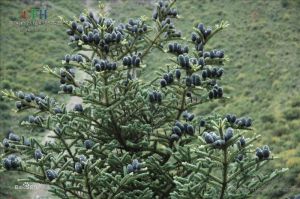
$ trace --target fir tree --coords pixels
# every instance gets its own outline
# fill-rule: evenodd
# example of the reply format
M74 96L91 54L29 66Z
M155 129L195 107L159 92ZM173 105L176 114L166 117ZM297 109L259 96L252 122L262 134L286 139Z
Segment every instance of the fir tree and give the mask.
M70 22L62 19L70 39L73 54L67 54L62 62L62 66L58 68L45 67L45 71L54 76L61 82L61 94L77 96L83 99L83 104L76 104L72 110L67 110L64 104L60 104L54 97L23 92L3 91L4 96L16 102L16 108L19 112L32 109L37 111L20 124L24 127L33 130L40 128L54 132L53 142L41 143L34 138L20 137L12 132L3 140L1 158L3 171L17 170L30 174L24 181L51 185L51 192L62 198L202 198L247 198L256 190L287 169L277 170L271 173L266 173L260 169L274 158L268 146L259 147L255 151L253 144L260 136L246 131L253 130L251 118L242 117L238 118L231 113L225 116L217 115L198 116L192 113L198 105L215 100L224 100L228 99L220 84L224 71L223 66L227 59L224 51L217 49L207 49L206 44L219 32L229 25L224 21L212 29L200 23L195 25L191 37L186 42L173 22L179 16L174 6L175 1L161 1L156 4L151 21L146 17L130 19L124 24L118 24L112 19L103 14L103 9L99 14L91 13L83 13L76 19ZM140 79L139 75L147 65L145 57L151 52L154 47L172 56L171 63L157 71L158 75L148 82ZM85 72L84 81L78 81L78 71Z

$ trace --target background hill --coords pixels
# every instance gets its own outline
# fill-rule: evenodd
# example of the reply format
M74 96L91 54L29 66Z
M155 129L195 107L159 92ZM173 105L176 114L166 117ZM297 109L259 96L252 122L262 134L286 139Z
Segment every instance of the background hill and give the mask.
M247 0L236 1L232 0L188 0L176 2L181 17L176 24L186 39L190 39L191 27L196 23L201 22L211 27L223 20L228 21L230 25L228 29L217 35L209 44L210 49L219 48L224 49L231 60L225 64L225 77L222 83L226 94L232 98L223 104L217 101L205 105L194 112L203 115L214 112L223 113L234 113L240 116L251 116L254 120L255 132L262 134L262 143L266 143L270 146L273 153L280 158L272 163L274 168L289 167L290 169L283 177L279 178L260 191L255 198L286 198L300 193L300 63L298 58L300 51L300 1L296 0L251 1ZM20 27L12 25L12 21L19 20L20 11L30 8L36 1L16 1L0 0L0 43L0 90L9 89L33 91L37 89L45 92L56 93L59 83L42 73L42 65L48 64L52 66L59 64L62 57L71 50L67 46L67 38L64 27L57 25L48 26L48 30L41 30L34 32L20 32ZM144 15L151 16L154 1L138 0L113 0L105 2L112 18L123 22L129 17L135 18ZM76 15L87 5L97 7L97 1L81 1L77 2L69 0L48 0L49 7L48 11L49 19L58 21L57 16L60 15L70 17ZM22 132L18 127L17 119L21 119L23 116L16 116L11 110L13 105L3 102L0 95L0 139L4 137L9 128L13 128L16 132L25 134L31 132ZM14 190L15 178L4 174L0 174L0 197L7 198L8 194L15 198L23 198L18 190ZM147 66L144 78L149 79L153 73L153 68L164 67L168 57L155 51L148 59ZM42 132L34 135L42 137Z
M54 95L59 89L59 82L48 75L43 73L43 65L47 65L54 66L59 64L64 56L70 49L67 44L68 40L64 28L61 24L57 16L65 16L70 19L82 11L84 7L84 2L75 3L71 0L60 0L50 1L42 0L38 1L30 0L0 0L0 90L6 89L21 90L31 92L38 91ZM0 93L0 137L1 143L3 138L11 128L17 133L31 137L33 136L43 138L43 132L30 132L19 129L19 121L25 117L25 114L18 114L14 113L14 104L3 101ZM27 190L15 189L15 184L20 186L24 183L17 182L16 174L20 179L20 174L10 173L0 173L0 198L6 199L9 198L30 198L23 195L27 193ZM47 20L52 24L36 25L28 24L30 21L32 8L44 8L46 5L47 11ZM26 11L27 21L20 16L23 11ZM39 13L37 13L36 19L39 19ZM19 24L23 21L22 25Z

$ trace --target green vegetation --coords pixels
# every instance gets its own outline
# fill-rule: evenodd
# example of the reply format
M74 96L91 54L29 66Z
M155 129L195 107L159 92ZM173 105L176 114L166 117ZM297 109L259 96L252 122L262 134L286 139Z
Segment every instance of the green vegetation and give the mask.
M20 13L24 10L28 11L28 17L30 17L30 10L36 2L32 0L16 1L5 0L0 2L0 68L0 90L6 89L21 90L25 90L29 92L36 90L47 93L56 93L59 89L59 82L54 81L54 78L48 76L43 73L43 65L54 66L61 62L64 53L71 49L66 46L67 40L61 23L56 25L25 26L21 26L14 25L20 20ZM0 139L2 140L10 128L22 135L43 137L43 133L22 132L18 129L19 121L25 116L22 114L16 114L12 111L13 103L4 102L0 93ZM57 16L65 16L70 19L76 14L73 13L78 13L84 8L82 3L74 4L72 0L57 0L55 1L48 1L48 20L53 21L60 22ZM20 189L16 190L14 186L23 184L16 182L16 178L10 174L0 173L0 198L24 198L23 194L27 191ZM25 30L31 30L28 32Z
M275 167L289 167L290 169L283 177L272 182L267 188L260 192L255 198L283 198L297 194L300 187L300 98L300 63L296 56L299 52L299 16L300 2L291 0L263 1L242 1L189 0L176 2L182 18L176 26L185 33L184 38L189 39L191 34L187 34L190 30L188 24L200 22L213 25L223 20L229 21L231 27L218 36L209 44L211 47L224 49L230 60L227 64L224 81L221 82L226 94L233 97L226 103L222 104L213 102L200 108L196 112L203 115L211 112L228 113L236 113L241 116L248 115L255 119L255 131L263 135L262 142L272 146L271 150L281 158L275 162ZM53 79L46 75L42 74L42 65L47 64L53 66L60 62L64 54L69 50L65 44L67 40L61 26L51 26L49 32L35 32L21 33L17 28L10 25L10 21L18 19L20 11L30 5L23 3L17 3L8 1L0 1L0 30L1 34L0 57L0 89L27 90L27 91L40 90L47 92L56 92L57 84L49 84ZM112 17L124 21L128 16L135 17L152 13L152 5L146 1L128 0L126 1L108 1ZM83 5L79 3L75 4L70 0L49 1L49 17L56 20L58 15L70 17L81 10ZM15 115L11 110L12 105L2 101L0 96L0 133L1 141L7 131L11 127L18 132L17 122L21 117ZM13 198L23 198L20 192L13 187L16 183L12 182L12 178L4 174L0 174L0 197L6 198L8 193L12 193ZM160 56L159 51L147 58L154 63L147 66L144 79L152 76L153 67L163 67L167 56ZM218 46L215 41L222 45ZM144 8L148 9L147 14Z
M287 167L291 168L284 176L273 181L262 191L257 194L256 198L280 198L289 197L299 193L300 183L300 94L300 64L298 56L300 48L299 33L299 16L300 2L291 0L263 1L252 1L190 0L177 2L181 17L176 26L184 32L184 37L190 40L190 30L188 24L200 22L212 26L222 20L230 22L230 28L217 36L208 45L215 48L222 48L230 58L226 68L224 81L221 82L226 94L233 97L223 105L216 102L207 104L195 111L204 115L212 112L225 113L236 113L240 115L248 115L255 119L255 131L263 135L260 143L272 144L272 150L280 159L275 163L274 167ZM122 21L129 15L133 17L138 17L142 15L147 15L152 12L152 4L145 1L134 1L126 0L110 4L112 17L118 18ZM162 67L168 56L159 56L157 52L148 57L154 65L148 66L145 79L151 77L153 71L152 67ZM216 45L215 40L222 46ZM149 13L144 12L146 7Z

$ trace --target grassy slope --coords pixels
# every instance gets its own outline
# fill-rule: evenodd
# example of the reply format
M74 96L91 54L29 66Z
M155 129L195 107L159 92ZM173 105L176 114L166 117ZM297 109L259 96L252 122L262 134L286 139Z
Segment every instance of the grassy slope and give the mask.
M188 0L177 3L182 18L177 25L184 32L184 36L189 38L191 30L191 25L197 22L202 22L211 26L223 19L230 22L230 28L216 36L209 45L210 48L223 48L231 60L225 66L226 70L225 78L222 82L228 95L233 98L224 105L215 101L196 110L200 114L205 114L216 111L222 113L235 113L240 116L249 115L254 118L256 131L263 135L262 142L267 143L271 146L272 151L282 158L274 163L276 167L290 167L291 171L282 178L275 181L259 194L263 198L277 198L291 195L296 193L296 189L300 187L300 172L298 168L300 164L299 142L300 138L300 101L299 90L300 82L298 78L300 74L300 66L295 56L299 51L299 29L298 24L300 4L296 1L270 1L266 2L260 1L208 1ZM11 1L1 1L0 5L1 23L1 47L0 88L23 89L33 91L38 88L44 90L46 84L52 79L45 79L41 67L44 63L52 65L59 62L63 54L68 51L66 44L64 32L61 27L54 26L49 32L41 32L21 34L14 28L6 29L7 21L14 17L18 16L18 11L27 6L23 4L8 3ZM124 21L127 17L137 17L143 15L151 15L152 7L149 3L139 0L112 1L111 5L112 11L112 16ZM50 18L59 15L72 15L71 11L76 14L81 9L79 4L71 4L71 0L64 1L58 0L53 2L49 12ZM0 129L2 133L12 126L16 128L17 123L9 120L17 116L10 111L12 106L6 103L5 104L0 100ZM150 78L154 67L163 67L166 62L166 56L161 56L156 52L147 58L152 61L147 69L145 79ZM6 185L1 184L1 190L11 191L10 184ZM0 174L1 182L11 180L6 176ZM21 193L13 190L15 196Z
M35 1L29 0L27 5L23 1L18 1L0 0L0 43L1 41L0 50L0 90L6 89L21 90L32 92L37 91L49 93L57 93L59 83L58 81L43 73L42 66L47 64L53 66L60 63L62 58L70 49L67 44L65 29L62 25L55 25L41 26L36 29L39 31L31 32L21 32L19 27L12 25L10 21L19 20L19 13L24 9L30 9ZM27 136L43 136L38 133L33 134L29 132L21 132L18 128L18 121L26 116L23 114L15 114L12 110L14 105L11 103L4 102L0 94L0 140L4 137L8 129L11 128L16 132ZM49 1L48 16L48 21L59 21L58 16L72 17L77 14L82 10L82 2L76 3L71 0L58 0L54 1ZM0 198L7 198L10 196L13 198L24 198L25 190L15 190L15 185L22 185L22 183L17 183L13 173L0 173Z
M282 158L273 162L275 168L289 167L290 171L282 178L278 178L255 197L264 198L281 198L295 194L300 187L300 140L300 78L300 66L298 57L299 51L299 17L300 1L242 1L191 0L187 1L178 1L177 6L182 17L176 26L183 31L185 37L189 40L192 25L199 22L212 26L222 20L230 22L230 27L210 41L208 48L223 48L231 60L225 64L225 74L224 79L221 83L224 87L227 95L232 98L224 105L216 101L202 106L196 112L203 114L214 112L224 113L235 113L239 116L250 116L254 119L255 132L262 134L262 143L266 143L271 146L273 153ZM124 21L128 17L137 17L143 15L149 16L153 10L150 3L146 1L128 1L116 1L112 5L112 16ZM149 66L146 70L146 79L152 76L154 67L164 67L167 58L156 52L149 56Z

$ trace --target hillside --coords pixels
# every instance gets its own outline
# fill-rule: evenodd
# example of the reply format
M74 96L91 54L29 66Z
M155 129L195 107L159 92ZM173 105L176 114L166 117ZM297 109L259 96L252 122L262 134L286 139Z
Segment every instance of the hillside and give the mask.
M225 54L231 59L225 65L225 77L222 82L226 95L232 98L225 103L215 101L194 111L201 115L217 112L222 114L234 113L240 116L251 116L254 121L254 132L262 135L262 142L270 145L272 152L280 158L272 163L275 168L287 167L291 169L282 177L277 179L257 194L254 198L286 198L300 193L300 76L300 64L298 56L300 52L300 23L300 1L289 0L257 1L243 0L239 1L227 0L188 0L176 2L181 17L176 24L183 34L184 38L190 39L193 24L200 22L212 27L222 20L228 21L230 25L228 29L217 35L209 46L213 48L225 49ZM22 1L18 4L8 0L0 0L0 90L7 89L32 91L39 90L43 92L56 93L60 83L42 73L42 66L46 64L53 66L60 62L63 56L69 51L65 29L59 25L52 25L45 29L33 32L20 32L20 28L11 23L20 20L19 16L21 11L30 7L35 1ZM151 16L153 2L144 0L114 0L105 2L109 4L110 16L122 22L129 17L135 18L144 15ZM58 21L57 15L71 17L81 11L85 2L76 3L70 0L49 1L48 19ZM3 101L0 96L0 135L1 141L10 127L20 134L17 121L22 118L11 111L13 105ZM13 187L16 183L13 179L6 174L0 174L0 198L7 198L9 192L13 191L12 198L21 198L22 190L15 191ZM168 56L161 56L160 52L155 51L147 59L146 75L142 78L149 79L153 74L154 68L165 67ZM37 136L43 137L38 134L30 134ZM94 1L95 8L98 2Z
M67 46L68 41L64 29L57 16L65 16L70 19L77 14L83 9L83 2L79 3L72 3L75 1L69 0L43 1L24 0L20 1L1 0L0 3L0 84L0 90L6 89L21 90L29 92L33 92L37 90L41 92L52 94L56 93L59 89L59 82L51 77L43 74L43 65L47 65L54 66L60 63L65 53L71 49ZM18 128L19 121L26 116L23 114L16 114L14 111L14 104L3 101L0 93L0 139L2 140L10 128L20 135L44 137L43 132L31 132L23 131ZM17 182L13 173L0 173L0 198L24 198L24 194L28 191L25 189L15 189L15 185L21 186L22 183ZM48 24L38 25L30 25L32 9L35 5L37 8L46 6L47 10L47 18ZM20 16L23 11L26 11L27 19ZM39 20L39 13L37 13L34 21ZM46 1L49 4L45 5ZM22 25L19 24L23 21Z

